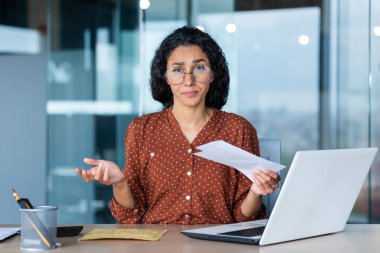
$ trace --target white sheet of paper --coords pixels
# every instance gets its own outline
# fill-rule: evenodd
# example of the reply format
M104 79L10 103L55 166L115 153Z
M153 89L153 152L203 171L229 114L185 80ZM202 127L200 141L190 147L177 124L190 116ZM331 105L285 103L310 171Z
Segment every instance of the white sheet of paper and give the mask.
M193 154L225 165L235 168L245 175L252 181L253 177L252 174L252 170L255 169L260 170L265 169L272 170L277 172L286 167L286 166L276 163L270 161L259 157L248 152L235 146L220 140L218 140L196 147L201 151Z
M4 240L5 239L14 234L18 233L20 231L20 227L12 227L10 228L0 228L0 241Z

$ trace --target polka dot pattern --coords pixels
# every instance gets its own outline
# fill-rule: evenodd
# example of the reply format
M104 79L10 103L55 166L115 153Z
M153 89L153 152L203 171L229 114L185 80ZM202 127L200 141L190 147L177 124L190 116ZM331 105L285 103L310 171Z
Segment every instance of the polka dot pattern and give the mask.
M117 221L121 223L148 223L215 224L239 222L265 218L265 206L253 217L245 217L241 211L240 205L248 193L251 185L250 180L238 171L230 167L193 155L197 146L216 140L223 140L259 156L259 150L257 134L255 129L244 117L214 109L213 115L191 144L187 140L174 116L170 108L163 111L145 115L133 120L128 128L125 139L126 157L125 174L135 200L135 206L131 208L124 208L112 199L110 205L111 212Z

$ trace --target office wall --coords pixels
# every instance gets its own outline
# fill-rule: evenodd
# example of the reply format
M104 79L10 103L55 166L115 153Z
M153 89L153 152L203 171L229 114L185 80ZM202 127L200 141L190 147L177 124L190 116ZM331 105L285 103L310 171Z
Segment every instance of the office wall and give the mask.
M21 55L0 55L0 167L1 174L0 179L0 224L5 224L20 223L20 216L17 205L11 194L10 189L15 188L18 193L23 197L28 197L34 205L46 204L46 185L45 181L46 161L46 82L45 59L43 55L33 55L29 56Z

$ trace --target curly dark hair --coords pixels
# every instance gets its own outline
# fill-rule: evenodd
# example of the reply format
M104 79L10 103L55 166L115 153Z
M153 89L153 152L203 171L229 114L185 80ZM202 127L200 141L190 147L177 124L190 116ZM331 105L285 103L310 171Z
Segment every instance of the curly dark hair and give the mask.
M155 55L151 63L151 72L150 83L152 95L155 100L161 102L165 109L173 105L173 94L166 80L165 74L167 69L167 61L172 52L179 46L192 46L194 45L200 47L208 58L213 75L213 80L210 85L209 90L206 96L206 106L208 107L220 109L226 104L229 90L229 83L230 79L228 67L224 54L219 46L210 35L194 27L185 26L175 30L175 31L167 36L161 43L158 49L156 50Z

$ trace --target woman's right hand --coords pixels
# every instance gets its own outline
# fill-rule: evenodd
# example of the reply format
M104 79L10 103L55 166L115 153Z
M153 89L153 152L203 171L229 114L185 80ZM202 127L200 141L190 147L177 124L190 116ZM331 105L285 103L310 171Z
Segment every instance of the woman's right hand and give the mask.
M118 165L113 162L104 160L98 160L90 158L84 158L83 162L94 167L87 170L83 170L79 168L74 169L78 175L82 177L85 182L97 181L103 184L108 185L112 185L120 183L125 179L125 175L121 170Z

